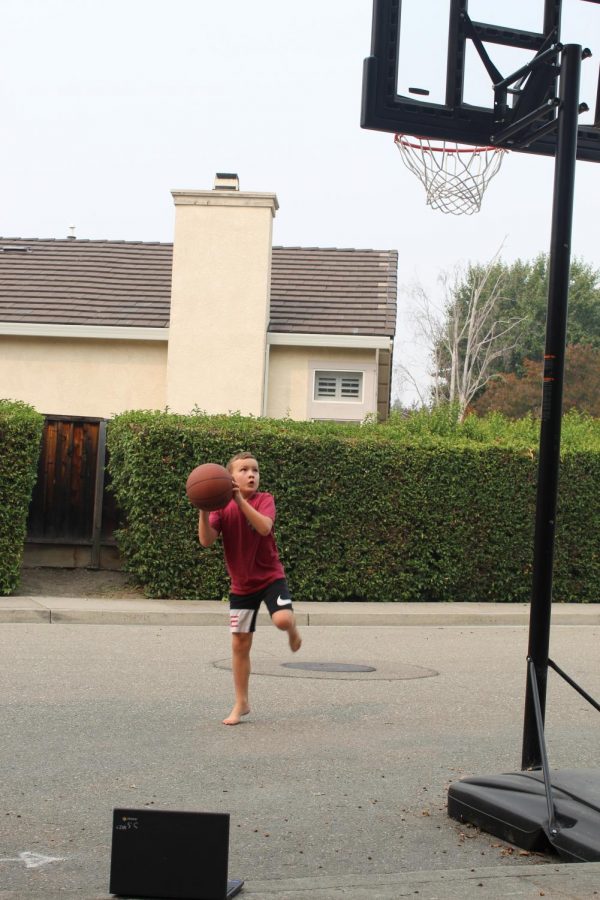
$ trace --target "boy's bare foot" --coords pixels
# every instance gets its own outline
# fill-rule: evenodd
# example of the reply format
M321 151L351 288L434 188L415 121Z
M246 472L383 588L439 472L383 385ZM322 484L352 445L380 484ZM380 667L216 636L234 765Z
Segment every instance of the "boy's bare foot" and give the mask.
M236 725L240 723L242 717L250 713L250 707L247 705L243 707L239 707L235 704L232 710L228 717L224 719L222 723L228 725Z
M298 630L296 627L295 627L288 632L289 645L292 652L297 652L300 648L302 644L302 640Z

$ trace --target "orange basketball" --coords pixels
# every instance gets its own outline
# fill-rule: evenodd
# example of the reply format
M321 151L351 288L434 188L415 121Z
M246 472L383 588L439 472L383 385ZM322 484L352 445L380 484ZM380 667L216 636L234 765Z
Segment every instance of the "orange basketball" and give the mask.
M186 483L186 492L189 500L195 507L208 511L219 509L227 505L232 498L232 476L222 465L207 463L194 468L188 477Z

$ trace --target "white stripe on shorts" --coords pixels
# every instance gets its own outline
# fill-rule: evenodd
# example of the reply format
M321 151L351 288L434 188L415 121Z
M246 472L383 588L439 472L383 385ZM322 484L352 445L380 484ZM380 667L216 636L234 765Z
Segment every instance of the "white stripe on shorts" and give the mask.
M249 633L255 611L251 609L234 609L230 611L230 631L233 633Z

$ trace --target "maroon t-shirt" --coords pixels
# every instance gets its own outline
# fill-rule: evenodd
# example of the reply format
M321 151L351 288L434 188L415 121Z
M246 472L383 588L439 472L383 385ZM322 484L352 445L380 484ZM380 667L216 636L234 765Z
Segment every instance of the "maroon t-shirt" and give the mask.
M268 535L262 536L252 527L233 499L225 508L211 512L209 516L209 524L222 535L226 565L231 579L231 593L242 595L251 594L261 590L278 579L286 577L279 556L272 529ZM251 506L274 522L276 513L274 498L269 492L256 492L248 500Z

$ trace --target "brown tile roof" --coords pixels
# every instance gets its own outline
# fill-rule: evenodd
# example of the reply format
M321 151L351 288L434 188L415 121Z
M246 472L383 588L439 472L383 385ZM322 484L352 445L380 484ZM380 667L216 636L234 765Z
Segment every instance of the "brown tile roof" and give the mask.
M153 327L167 327L169 322L172 255L172 244L109 241L16 239L0 238L0 322ZM271 315L269 330L275 332L351 334L393 336L395 327L397 252L388 251L274 247L272 259Z
M76 325L94 325L166 327L169 319L172 252L172 244L107 241L0 239L0 321Z
M397 251L384 251L328 248L274 247L272 256L271 311L269 331L288 333L325 333L393 336L395 332L397 255Z

